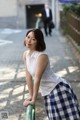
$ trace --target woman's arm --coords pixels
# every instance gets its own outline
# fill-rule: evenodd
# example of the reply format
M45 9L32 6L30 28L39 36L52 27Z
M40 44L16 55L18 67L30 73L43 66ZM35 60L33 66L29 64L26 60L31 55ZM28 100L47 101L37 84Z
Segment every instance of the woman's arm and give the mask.
M32 77L26 69L26 83L27 83L30 96L31 99L33 95L33 84Z
M35 74L34 83L33 91L33 95L32 100L34 104L35 102L38 94L40 83L40 82L42 75L45 70L48 63L48 56L43 54L44 55L40 55L37 61L37 66Z
M26 83L27 83L30 96L31 100L32 99L33 93L33 88L32 77L28 71L27 69L27 65L26 67ZM23 55L24 64L26 65L26 50Z
M37 61L37 65L35 73L34 83L33 88L33 94L31 102L30 100L26 100L24 103L24 106L26 106L30 104L34 104L37 98L40 84L40 82L42 75L45 70L48 63L48 56L46 55L40 55Z

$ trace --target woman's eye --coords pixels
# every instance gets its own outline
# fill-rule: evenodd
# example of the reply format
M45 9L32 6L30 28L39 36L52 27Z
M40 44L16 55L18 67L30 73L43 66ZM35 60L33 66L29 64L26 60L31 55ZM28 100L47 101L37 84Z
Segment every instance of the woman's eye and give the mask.
M27 38L30 38L28 35Z
M35 41L35 39L32 40Z

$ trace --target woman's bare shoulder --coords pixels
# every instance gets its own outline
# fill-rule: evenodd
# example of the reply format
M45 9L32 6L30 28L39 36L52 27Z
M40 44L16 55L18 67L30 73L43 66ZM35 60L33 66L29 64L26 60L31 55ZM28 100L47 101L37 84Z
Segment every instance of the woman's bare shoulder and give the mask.
M47 62L48 62L49 58L48 60L48 55L44 53L42 54L38 57L38 61Z

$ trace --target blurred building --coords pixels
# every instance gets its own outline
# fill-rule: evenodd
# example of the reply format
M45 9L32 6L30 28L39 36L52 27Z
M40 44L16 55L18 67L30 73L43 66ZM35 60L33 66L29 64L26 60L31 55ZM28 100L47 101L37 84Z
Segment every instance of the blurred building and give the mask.
M36 14L40 13L41 11L41 10L46 2L48 2L49 5L53 12L53 17L55 24L57 20L56 18L58 17L55 17L59 14L56 14L56 4L57 6L56 2L59 0L0 0L0 28L24 28L22 29L27 28L31 28L35 27L36 20L37 18L36 19Z

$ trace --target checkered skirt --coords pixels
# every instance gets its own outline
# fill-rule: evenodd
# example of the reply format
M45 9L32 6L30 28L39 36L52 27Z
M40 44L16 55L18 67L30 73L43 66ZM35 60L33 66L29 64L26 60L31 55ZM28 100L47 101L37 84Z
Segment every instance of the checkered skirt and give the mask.
M50 94L44 97L46 111L48 116L49 120L80 120L80 111L78 102L75 94L72 89L70 85L62 82L60 82Z

